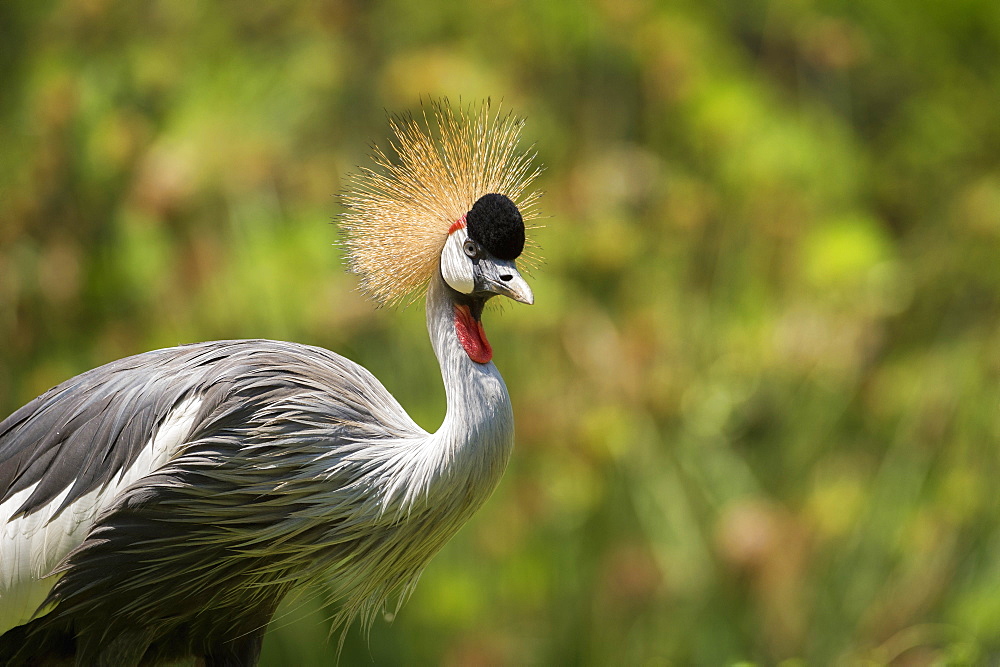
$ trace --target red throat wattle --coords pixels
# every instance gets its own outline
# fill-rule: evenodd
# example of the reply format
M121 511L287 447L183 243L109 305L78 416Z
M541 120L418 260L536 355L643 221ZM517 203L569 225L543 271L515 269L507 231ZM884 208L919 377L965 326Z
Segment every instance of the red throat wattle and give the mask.
M459 341L470 358L476 363L487 364L492 358L492 349L487 339L481 322L473 317L468 306L462 305L455 305L454 309L455 317L455 330Z

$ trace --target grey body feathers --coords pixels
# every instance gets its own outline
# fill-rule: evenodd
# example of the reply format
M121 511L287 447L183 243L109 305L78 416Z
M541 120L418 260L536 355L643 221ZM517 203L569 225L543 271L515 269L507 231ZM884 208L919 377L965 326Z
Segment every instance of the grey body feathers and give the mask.
M59 565L61 576L45 602L55 609L0 636L0 662L75 655L79 664L98 664L104 655L151 663L194 655L204 657L208 665L254 663L267 623L281 599L294 588L322 580L341 606L334 627L360 615L367 624L392 595L407 595L426 563L492 492L506 464L512 444L512 417L506 390L493 364L473 364L455 341L446 286L433 285L428 298L428 324L444 377L449 406L443 426L433 435L421 429L367 370L324 349L271 341L233 341L197 344L142 354L90 371L51 390L0 423L0 492L5 500L37 483L17 513L28 516L70 489L61 504L66 507L131 466L168 414L186 399L197 398L197 414L183 447L166 464L125 489L99 516L84 540ZM147 647L129 657L124 646Z

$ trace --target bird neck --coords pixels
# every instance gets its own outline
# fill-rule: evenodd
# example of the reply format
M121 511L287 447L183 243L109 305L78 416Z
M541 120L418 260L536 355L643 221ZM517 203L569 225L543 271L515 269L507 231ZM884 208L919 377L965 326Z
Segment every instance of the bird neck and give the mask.
M491 491L506 465L513 442L513 415L506 385L492 361L485 364L474 362L459 341L455 321L456 296L439 275L432 279L427 296L427 325L434 350L440 365L447 399L447 412L441 427L432 437L439 452L444 454L450 466L471 467L467 472L471 475L484 476L481 480Z

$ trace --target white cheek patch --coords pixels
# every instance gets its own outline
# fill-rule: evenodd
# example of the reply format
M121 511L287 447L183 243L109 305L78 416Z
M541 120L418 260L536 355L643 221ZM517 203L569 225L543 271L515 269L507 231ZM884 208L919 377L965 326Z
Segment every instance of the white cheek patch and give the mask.
M442 275L447 284L457 291L464 294L471 294L474 288L473 262L465 253L463 247L467 237L467 230L463 227L451 233L448 238L441 255L441 269Z

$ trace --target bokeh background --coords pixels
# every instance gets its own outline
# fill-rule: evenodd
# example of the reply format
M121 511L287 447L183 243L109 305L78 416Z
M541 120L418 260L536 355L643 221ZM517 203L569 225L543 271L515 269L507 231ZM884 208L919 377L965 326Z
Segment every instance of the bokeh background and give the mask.
M0 3L0 412L6 414L48 387L88 368L147 349L207 339L268 336L326 346L370 367L426 428L437 428L445 405L420 306L377 311L354 291L356 280L344 272L334 221L343 180L388 133L386 113L419 109L420 98L491 99L527 118L525 138L544 164L544 228L534 233L547 261L532 277L538 303L488 313L486 324L515 404L518 438L511 468L491 501L429 566L417 591L391 622L377 622L369 640L352 627L340 664L545 665L778 664L968 664L1000 661L1000 3L990 0L925 3L821 0L529 1L139 2L26 0ZM334 665L336 642L326 640L332 610L304 595L284 607L265 643L264 665Z

